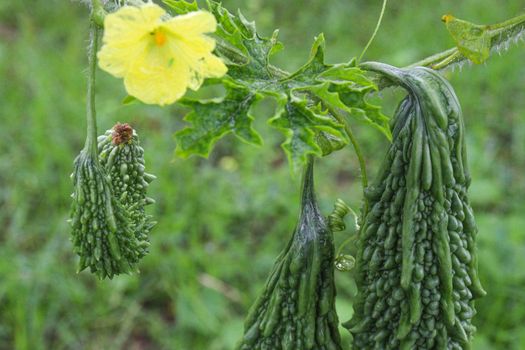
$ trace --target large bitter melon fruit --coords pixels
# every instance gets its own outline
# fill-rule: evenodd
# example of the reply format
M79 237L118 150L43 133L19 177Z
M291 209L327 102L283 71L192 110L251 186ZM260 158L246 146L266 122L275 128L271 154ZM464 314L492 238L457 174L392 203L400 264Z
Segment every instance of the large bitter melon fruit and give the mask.
M393 139L375 182L364 192L371 208L365 218L358 245L356 282L359 289L353 317L345 325L353 335L354 349L468 349L475 328L470 321L475 314L474 300L485 294L480 284L477 271L476 239L477 229L467 195L470 179L465 148L465 135L461 109L457 98L450 84L433 70L421 67L401 69L378 63L367 63L365 68L379 73L407 90L408 94L398 107L392 123Z
M319 210L314 196L313 179L313 161L310 160L303 178L302 209L299 221L294 233L286 248L280 254L272 270L262 293L252 307L245 322L245 331L242 339L238 346L239 350L309 350L342 350L338 328L338 318L335 310L334 257L333 235Z

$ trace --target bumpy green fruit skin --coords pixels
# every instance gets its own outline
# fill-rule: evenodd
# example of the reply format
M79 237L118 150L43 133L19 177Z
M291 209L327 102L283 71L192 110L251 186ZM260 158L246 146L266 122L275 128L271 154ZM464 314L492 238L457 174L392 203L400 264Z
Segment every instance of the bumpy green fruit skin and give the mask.
M98 144L99 160L101 165L105 170L111 181L114 195L128 212L130 216L132 228L136 238L141 244L138 253L140 258L148 253L149 241L149 234L152 227L157 223L152 220L152 216L146 214L145 207L149 204L154 203L154 200L148 197L146 192L150 182L156 177L145 172L144 150L140 145L137 133L127 124L117 124L114 128L98 138Z
M468 349L475 328L470 321L475 314L474 299L485 295L478 278L475 240L477 229L467 195L470 179L467 165L462 114L459 103L451 85L436 72L422 67L399 69L379 63L368 63L365 68L382 74L407 90L409 95L400 103L393 121L393 140L374 184L367 189L365 195L369 202L370 210L364 220L364 225L359 237L356 270L358 292L353 318L345 324L353 335L354 349Z
M287 246L280 254L272 270L262 293L253 305L245 322L245 331L237 349L242 350L290 350L294 349L309 350L342 350L338 328L338 319L335 308L334 257L333 235L319 210L314 196L313 181L313 161L310 161L304 177L302 199L302 210L299 222L292 237Z
M99 163L97 158L86 151L82 151L75 161L73 176L74 186L73 201L71 209L70 222L72 229L71 237L75 252L80 256L79 272L88 267L100 278L112 278L114 275L133 272L140 257L139 251L144 243L136 239L128 212L113 195L112 185L105 170Z

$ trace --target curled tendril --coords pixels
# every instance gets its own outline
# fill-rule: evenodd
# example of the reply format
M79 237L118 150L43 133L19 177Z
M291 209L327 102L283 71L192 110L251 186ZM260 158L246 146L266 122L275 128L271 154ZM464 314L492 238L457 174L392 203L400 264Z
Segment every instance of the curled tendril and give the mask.
M334 205L334 209L332 213L328 216L329 226L333 232L337 232L345 230L346 226L344 220L345 216L351 213L356 219L355 225L358 230L357 216L353 210L341 199L337 199Z
M337 199L334 205L334 210L328 217L329 228L334 232L344 231L346 227L344 220L345 216L351 213L354 218L355 232L358 232L360 228L358 216L353 209L346 204L342 199ZM349 271L353 269L355 264L355 258L351 255L342 253L343 249L351 242L355 243L358 235L352 234L339 246L334 260L334 264L337 270L342 271Z

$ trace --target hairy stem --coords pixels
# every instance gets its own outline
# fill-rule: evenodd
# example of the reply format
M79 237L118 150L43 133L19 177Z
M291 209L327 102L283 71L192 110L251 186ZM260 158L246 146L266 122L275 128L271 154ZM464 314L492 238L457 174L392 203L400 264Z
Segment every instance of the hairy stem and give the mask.
M100 30L95 22L91 20L90 31L90 44L88 50L88 70L87 93L87 97L86 108L87 112L86 116L87 124L87 133L84 151L91 154L95 160L97 157L97 127L95 101L95 91L97 58L96 57L98 49L98 42ZM96 6L93 3L92 15Z
M92 0L91 3L91 18L92 20L98 27L103 28L104 26L104 20L106 13L102 4L100 0Z

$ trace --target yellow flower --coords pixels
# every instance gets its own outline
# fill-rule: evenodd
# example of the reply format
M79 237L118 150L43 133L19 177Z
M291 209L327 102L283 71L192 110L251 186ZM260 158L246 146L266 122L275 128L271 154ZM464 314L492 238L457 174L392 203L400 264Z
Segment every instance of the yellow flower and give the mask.
M196 91L206 77L222 77L228 70L221 60L212 54L215 44L213 39L204 34L216 31L216 22L214 16L208 12L198 11L175 17L168 17L165 11L157 5L150 3L139 7L126 6L106 16L104 23L103 45L98 54L99 64L102 69L117 77L123 78L126 90L129 94L146 103L164 105L173 103L184 95L188 87Z

